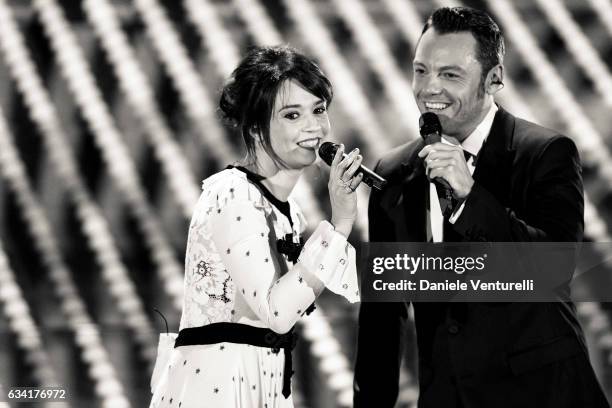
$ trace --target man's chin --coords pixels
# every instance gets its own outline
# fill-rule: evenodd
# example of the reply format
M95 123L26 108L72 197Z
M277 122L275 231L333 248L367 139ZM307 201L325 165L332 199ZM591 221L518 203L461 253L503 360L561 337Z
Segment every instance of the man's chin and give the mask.
M439 119L441 124L442 132L445 135L456 137L457 137L458 133L458 129L456 125L450 117L443 115L439 115Z
M433 112L436 113L441 123L443 132L454 127L451 118L446 113L442 112L437 112L439 113Z

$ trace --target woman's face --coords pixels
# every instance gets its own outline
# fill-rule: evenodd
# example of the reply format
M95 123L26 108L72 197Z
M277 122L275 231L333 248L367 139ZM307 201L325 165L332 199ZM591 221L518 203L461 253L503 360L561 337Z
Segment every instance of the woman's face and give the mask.
M270 139L273 151L292 169L300 169L308 166L316 161L316 152L322 139L326 138L330 130L330 125L327 110L326 102L307 91L299 83L289 80L282 85L276 97L270 123Z

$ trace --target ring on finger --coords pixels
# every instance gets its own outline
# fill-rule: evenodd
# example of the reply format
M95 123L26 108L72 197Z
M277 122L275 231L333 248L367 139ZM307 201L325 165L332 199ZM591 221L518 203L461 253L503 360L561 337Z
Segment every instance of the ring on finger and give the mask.
M340 186L348 193L354 191L351 186L351 180L346 181L341 178L339 180Z
M347 188L348 186L347 192L354 192L358 186L358 184L354 185L354 180L352 180L348 183L347 184Z

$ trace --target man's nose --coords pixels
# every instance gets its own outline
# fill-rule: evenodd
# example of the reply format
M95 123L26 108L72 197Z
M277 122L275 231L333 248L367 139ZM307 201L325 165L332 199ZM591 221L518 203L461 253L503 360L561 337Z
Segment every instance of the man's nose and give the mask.
M424 93L431 94L438 94L442 92L443 87L441 81L437 75L429 75L423 79L422 90Z

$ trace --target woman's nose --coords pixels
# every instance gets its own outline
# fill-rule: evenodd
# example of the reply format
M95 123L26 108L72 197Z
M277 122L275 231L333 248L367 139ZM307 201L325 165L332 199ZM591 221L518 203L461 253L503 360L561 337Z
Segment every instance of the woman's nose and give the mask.
M320 128L320 124L316 116L312 114L309 115L306 115L304 126L304 130L307 131L318 131Z

